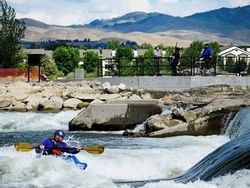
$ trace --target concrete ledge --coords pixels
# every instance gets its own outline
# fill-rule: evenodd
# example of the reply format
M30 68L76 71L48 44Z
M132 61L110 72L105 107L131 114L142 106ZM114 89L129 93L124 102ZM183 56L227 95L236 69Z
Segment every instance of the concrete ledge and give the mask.
M135 89L143 89L153 91L179 91L188 90L193 88L202 87L213 85L220 85L239 86L246 87L250 86L250 77L241 77L232 75L228 76L222 75L224 76L150 76L128 77L122 77L102 78L98 78L97 80L103 83L104 82L109 82L113 85L117 85L121 83L123 83L134 88Z

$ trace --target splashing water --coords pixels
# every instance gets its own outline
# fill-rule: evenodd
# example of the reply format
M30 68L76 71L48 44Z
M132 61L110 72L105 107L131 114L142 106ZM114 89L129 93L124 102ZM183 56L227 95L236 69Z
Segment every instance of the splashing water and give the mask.
M48 156L36 158L34 151L28 152L17 152L12 144L22 139L27 142L35 144L40 142L42 138L47 137L53 134L53 130L58 128L67 130L67 123L79 112L71 111L51 114L39 113L0 113L0 187L8 188L31 187L36 187L40 188L47 187L57 187L114 188L119 187L111 181L115 179L138 180L174 177L183 173L202 158L229 140L228 136L182 136L167 138L131 138L123 137L117 134L105 133L68 132L66 138L67 142L72 145L79 144L82 146L92 144L100 144L105 146L105 152L100 155L95 155L82 151L76 155L79 160L88 164L88 168L84 171L77 168L73 165L53 156ZM172 181L164 181L156 183L147 183L143 188L217 188L240 187L249 187L250 181L250 170L241 170L234 174L230 174L216 178L209 182L197 181L193 183L184 184L176 183ZM129 188L129 185L122 185L121 188Z

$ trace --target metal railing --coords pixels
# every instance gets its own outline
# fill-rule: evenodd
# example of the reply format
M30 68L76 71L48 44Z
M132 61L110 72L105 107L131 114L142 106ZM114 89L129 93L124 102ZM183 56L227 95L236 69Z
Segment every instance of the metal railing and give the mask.
M116 59L117 58L100 59L97 72L99 77L106 76L154 76L169 75L173 75L173 71L171 65L171 57L139 57L130 59L126 58ZM219 57L215 58L213 57L209 62L209 69L204 66L205 61L199 58L189 57L181 57L177 67L177 76L191 76L200 75L204 76L208 75L212 76L221 75L239 75L243 76L250 75L250 66L249 68L250 61L250 57L231 57L223 58Z

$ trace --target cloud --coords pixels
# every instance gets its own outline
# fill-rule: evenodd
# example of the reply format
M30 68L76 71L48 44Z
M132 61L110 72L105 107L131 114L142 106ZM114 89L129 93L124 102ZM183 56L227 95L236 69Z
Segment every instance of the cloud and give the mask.
M40 0L31 0L33 1L29 0L7 0L7 3L20 5L25 4L31 4L29 5L34 4L40 4L41 3Z
M250 5L250 0L230 0L230 2L233 7L237 6L241 6Z
M178 0L159 0L159 3L178 3L180 1Z
M7 0L8 3L19 4L27 3L30 1L28 0Z
M136 0L138 1L132 0L127 0L127 2L126 2L128 10L133 11L144 11L146 12L151 10L150 6L151 8L151 6L149 1L147 0Z
M31 12L23 13L17 13L17 17L20 18L30 18L41 21L46 23L50 23L52 20L52 16L48 14L45 12L33 11L29 11Z
M215 0L211 0L204 2L204 0L6 0L16 11L18 18L27 17L39 20L49 24L69 25L74 24L84 24L94 20L95 19L109 19L126 14L130 12L138 11L151 12L159 12L175 16L185 16L200 12L211 10L223 7L229 7L242 6L248 4L250 4L250 0L225 0L221 1Z

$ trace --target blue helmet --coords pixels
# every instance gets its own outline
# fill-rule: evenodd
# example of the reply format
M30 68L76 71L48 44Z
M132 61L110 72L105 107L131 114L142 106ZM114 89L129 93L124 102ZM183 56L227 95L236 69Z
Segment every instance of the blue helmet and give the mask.
M65 136L65 132L62 130L57 130L54 132L54 136L58 135L64 138Z

